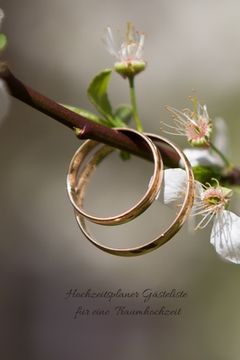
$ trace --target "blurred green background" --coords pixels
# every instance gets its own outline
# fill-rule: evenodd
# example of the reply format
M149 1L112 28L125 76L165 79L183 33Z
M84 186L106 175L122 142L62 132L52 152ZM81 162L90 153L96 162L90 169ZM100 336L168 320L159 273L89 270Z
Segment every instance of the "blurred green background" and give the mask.
M70 159L80 143L70 131L52 120L13 99L10 114L1 127L0 138L1 185L0 194L0 267L1 345L2 359L46 360L81 359L85 360L99 358L109 359L234 360L239 360L240 315L239 310L240 290L239 283L240 267L222 261L216 254L209 242L211 226L199 233L190 233L186 225L169 243L147 255L128 259L107 255L89 244L77 227L66 191L66 175ZM105 26L109 25L116 29L124 29L126 21L135 22L136 28L146 33L145 58L148 64L147 69L136 81L140 116L147 131L160 133L160 120L168 121L169 116L164 110L165 103L180 108L188 106L187 97L194 89L202 103L206 103L211 117L222 116L229 125L232 161L239 163L240 24L240 2L232 0L216 1L164 0L160 1L60 0L2 0L0 4L6 15L3 28L9 39L9 47L4 56L8 61L13 72L26 83L55 100L92 109L85 94L89 81L101 69L112 66L114 60L106 51L101 40ZM82 317L73 321L73 315L77 306L114 308L118 300L109 305L102 299L63 299L70 288L104 290L142 291L146 288L157 290L177 288L185 290L188 295L185 300L157 299L151 301L151 307L156 308L162 305L182 308L182 316L169 318L159 316L137 317ZM117 212L117 206L124 206L142 193L151 172L150 165L138 159L123 164L116 155L104 162L88 197L89 205L101 214L102 210ZM151 210L129 226L105 230L94 228L95 233L115 244L157 232L173 215L155 205ZM115 73L111 83L111 99L114 105L128 101L128 88L126 82ZM121 301L129 308L143 308L143 303L138 298ZM187 143L178 139L173 139L184 147Z

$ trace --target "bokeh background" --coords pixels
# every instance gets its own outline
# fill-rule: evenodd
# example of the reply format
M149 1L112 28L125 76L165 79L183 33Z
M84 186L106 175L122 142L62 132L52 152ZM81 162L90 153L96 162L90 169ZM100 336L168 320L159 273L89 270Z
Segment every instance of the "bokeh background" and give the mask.
M1 184L0 191L0 326L1 358L6 360L75 359L87 360L96 358L117 359L239 360L240 315L239 311L240 289L239 283L240 267L221 261L209 243L210 227L197 234L190 233L186 225L168 244L145 256L127 259L105 254L88 243L77 227L66 191L65 179L69 161L80 143L70 131L40 113L13 99L9 116L1 126L0 137ZM112 66L113 60L104 48L101 40L105 26L110 25L115 29L123 29L127 20L134 22L137 28L146 33L145 57L148 63L147 70L137 78L137 90L140 114L146 130L159 133L161 120L168 121L169 117L164 110L164 105L169 104L179 108L187 106L187 97L195 89L200 100L207 105L211 117L222 115L229 127L232 160L239 164L240 74L240 1L153 0L149 1L83 0L2 0L0 4L6 14L3 29L9 37L9 47L4 55L14 73L25 82L55 100L92 109L86 95L86 89L91 78L101 69ZM112 309L120 303L116 300L109 305L102 299L65 299L65 294L70 288L101 290L141 291L147 287L153 290L184 289L188 295L185 300L157 299L151 301L152 308L167 307L182 307L182 316L167 318L159 316L133 317L82 317L72 320L77 306ZM123 164L116 155L104 162L88 197L89 206L97 211L115 212L141 194L152 169L142 160L133 160ZM119 229L107 229L106 234L99 228L94 229L96 235L117 243L152 235L172 214L155 204L150 212L138 219L136 223ZM111 99L114 105L128 101L127 83L114 74L110 85ZM143 303L138 298L120 302L129 308L143 308ZM184 141L174 139L184 147Z

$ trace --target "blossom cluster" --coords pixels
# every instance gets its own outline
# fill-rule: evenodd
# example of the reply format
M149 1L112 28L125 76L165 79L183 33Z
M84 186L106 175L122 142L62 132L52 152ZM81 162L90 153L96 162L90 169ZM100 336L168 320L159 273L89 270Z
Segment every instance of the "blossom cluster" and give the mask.
M213 121L209 118L206 105L202 105L194 98L196 111L191 111L188 109L181 111L168 106L167 108L173 116L175 125L164 124L167 128L166 132L171 134L184 136L193 148L186 148L184 152L194 169L200 169L200 177L208 169L210 175L213 168L217 169L216 175L220 178L224 172L231 170L232 166L225 156L228 151L227 129L225 121L221 118L218 118ZM197 180L199 173L197 173L195 199L192 211L191 217L202 217L195 227L196 230L205 228L209 223L213 222L210 239L210 243L215 247L217 253L224 259L237 264L240 264L240 217L228 210L233 192L232 190L220 185L219 180L215 178L211 178L211 184L208 182L202 183ZM168 185L165 189L165 194L164 203L169 204L174 203L180 199L186 183L186 175L184 170L180 169L167 169L165 173ZM216 133L214 141L211 140L213 127Z

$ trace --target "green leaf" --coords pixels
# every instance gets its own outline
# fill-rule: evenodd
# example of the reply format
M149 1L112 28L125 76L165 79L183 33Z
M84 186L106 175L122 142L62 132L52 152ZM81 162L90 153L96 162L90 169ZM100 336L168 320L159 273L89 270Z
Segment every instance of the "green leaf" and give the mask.
M62 104L61 105L70 110L86 118L87 119L95 122L101 124L108 126L109 126L108 122L104 119L101 118L87 110L83 109L79 107L75 107L70 105Z
M5 34L1 33L0 34L0 51L4 49L6 47L7 43L7 38Z
M125 151L120 151L120 156L122 160L126 161L130 159L131 158L131 154L129 152Z
M116 110L114 114L114 120L115 118L118 122L119 120L125 125L129 123L132 117L132 108L128 105L123 104L125 105L120 105Z
M112 69L106 69L101 72L102 73L97 74L91 82L88 88L88 95L91 101L99 112L114 126L114 123L112 123L113 119L112 107L108 98L108 94L107 93L108 87L112 72Z
M204 184L208 182L209 183L214 185L215 183L216 182L212 179L217 179L218 181L221 177L222 173L222 168L217 166L203 166L199 165L193 167L194 178Z

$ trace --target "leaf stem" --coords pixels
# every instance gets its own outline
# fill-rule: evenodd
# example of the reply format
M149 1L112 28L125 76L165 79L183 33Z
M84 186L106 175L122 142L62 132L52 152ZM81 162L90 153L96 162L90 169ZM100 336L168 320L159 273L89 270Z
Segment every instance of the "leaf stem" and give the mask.
M142 124L138 114L136 98L135 87L134 80L134 76L129 76L128 79L129 79L130 93L131 102L133 113L133 117L136 125L136 129L140 132L144 131L143 130Z
M221 151L211 142L209 144L212 150L216 152L220 157L223 161L224 163L227 167L229 169L233 168L233 165Z

